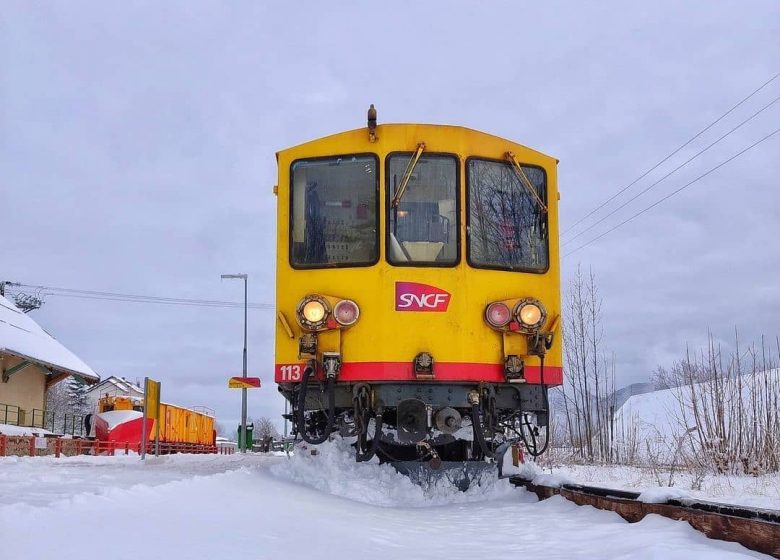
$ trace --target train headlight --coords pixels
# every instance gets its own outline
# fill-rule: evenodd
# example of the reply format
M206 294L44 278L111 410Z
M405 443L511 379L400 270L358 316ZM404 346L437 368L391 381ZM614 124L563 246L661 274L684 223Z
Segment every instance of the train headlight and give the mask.
M306 295L299 303L296 314L299 323L302 327L313 330L321 328L326 322L330 312L330 308L327 300L320 296L316 295Z
M334 318L341 326L351 326L357 322L360 313L358 305L353 300L341 300L334 306Z
M495 328L503 328L511 321L512 315L508 306L500 302L495 302L488 305L485 311L485 318L489 325Z
M518 302L514 309L515 316L522 330L526 332L534 332L540 329L546 321L546 311L543 305L538 300L531 298L526 298Z

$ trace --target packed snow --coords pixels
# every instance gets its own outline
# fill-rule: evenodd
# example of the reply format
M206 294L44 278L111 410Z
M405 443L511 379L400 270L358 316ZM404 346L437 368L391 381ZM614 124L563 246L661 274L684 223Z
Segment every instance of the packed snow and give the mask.
M670 487L657 487L644 490L639 495L638 500L644 503L653 504L661 504L666 503L671 500L684 500L690 498L690 494L687 492L678 488Z
M8 436L29 436L44 437L42 436L53 434L53 432L42 428L18 426L9 424L4 424L0 423L0 434Z
M535 495L513 487L505 480L487 480L462 494L444 482L420 488L385 465L353 463L351 449L340 440L317 450L298 448L291 458L262 455L179 455L141 460L137 456L50 458L0 458L0 548L3 558L47 560L77 560L106 558L138 560L139 556L176 559L340 559L358 557L386 559L478 558L598 558L602 560L625 558L704 559L769 558L738 545L708 539L684 523L653 516L631 525L615 514L577 506L558 496L538 503Z
M730 403L741 399L741 405L752 414L764 415L766 403L773 403L772 394L780 384L780 368L756 373L721 378L716 381L707 381L644 393L630 396L614 414L613 425L615 439L614 444L621 457L635 457L647 459L650 454L659 462L669 464L679 461L685 453L699 453L702 445L695 435L697 416L706 416L703 411L712 410L713 395L717 395L717 400ZM726 426L732 428L731 437L738 438L742 435L734 429L738 422L737 406L725 406L720 418ZM712 429L704 426L701 431L707 433ZM707 418L701 418L701 422L707 423ZM759 421L757 429L763 428Z
M686 498L774 510L780 510L780 473L758 476L743 475L739 476L731 475L697 474L678 470L671 472L668 467L662 470L654 470L650 468L620 465L592 465L557 464L546 468L541 472L550 472L568 482L616 489L636 491L646 495L648 501L652 495L659 502L664 494L669 498Z

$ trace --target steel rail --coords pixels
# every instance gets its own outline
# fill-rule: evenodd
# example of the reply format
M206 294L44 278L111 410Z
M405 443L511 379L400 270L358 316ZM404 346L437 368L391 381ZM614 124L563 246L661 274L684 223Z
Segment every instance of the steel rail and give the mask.
M558 487L538 485L529 480L513 475L509 481L516 486L521 486L536 494L540 500L558 495L579 505L590 505L599 509L615 512L629 522L638 522L649 514L656 514L676 520L685 520L695 529L713 539L739 543L748 549L767 554L775 558L780 558L780 511L753 508L691 499L671 499L662 503L646 503L639 500L640 494L636 492L570 484L565 484Z

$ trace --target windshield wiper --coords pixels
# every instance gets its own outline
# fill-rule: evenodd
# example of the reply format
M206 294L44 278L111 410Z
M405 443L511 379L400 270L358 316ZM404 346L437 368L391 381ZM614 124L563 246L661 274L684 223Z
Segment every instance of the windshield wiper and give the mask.
M507 159L512 163L514 170L520 181L526 188L535 200L544 213L548 211L547 207L538 194L534 186L528 178L519 162L517 160L513 152L510 151L505 154Z
M397 209L401 199L407 187L417 163L425 149L425 143L419 143L416 152L412 157L402 177L401 183L391 203L392 207Z

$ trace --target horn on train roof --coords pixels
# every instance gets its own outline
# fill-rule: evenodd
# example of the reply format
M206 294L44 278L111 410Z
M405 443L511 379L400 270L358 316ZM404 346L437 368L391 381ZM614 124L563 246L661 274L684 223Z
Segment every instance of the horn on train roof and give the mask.
M375 142L377 138L376 136L377 118L377 111L374 105L375 104L371 104L368 110L367 117L367 124L369 132L369 142Z

